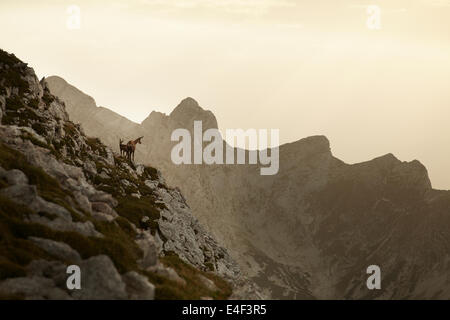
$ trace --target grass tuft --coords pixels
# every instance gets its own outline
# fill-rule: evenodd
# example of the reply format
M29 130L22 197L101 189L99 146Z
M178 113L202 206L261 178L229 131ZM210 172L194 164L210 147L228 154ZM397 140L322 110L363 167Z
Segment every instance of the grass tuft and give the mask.
M148 272L145 273L149 279L156 287L155 294L155 299L162 300L171 300L175 299L180 300L187 300L192 299L197 300L203 297L210 297L214 299L226 299L232 294L232 287L228 282L213 274L201 271L188 264L182 260L174 252L170 252L161 258L161 262L167 267L173 268L177 273L181 277L186 281L186 285L182 287L177 283L167 279L159 275ZM200 274L214 282L218 290L212 291L202 284L198 277Z

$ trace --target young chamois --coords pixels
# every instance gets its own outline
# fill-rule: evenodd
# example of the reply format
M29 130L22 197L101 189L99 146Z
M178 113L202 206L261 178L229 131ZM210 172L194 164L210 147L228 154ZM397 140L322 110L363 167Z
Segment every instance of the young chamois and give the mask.
M123 144L123 140L121 139L119 140L119 144L120 154L121 156L126 155L127 158L129 158L129 150L127 145L125 144Z

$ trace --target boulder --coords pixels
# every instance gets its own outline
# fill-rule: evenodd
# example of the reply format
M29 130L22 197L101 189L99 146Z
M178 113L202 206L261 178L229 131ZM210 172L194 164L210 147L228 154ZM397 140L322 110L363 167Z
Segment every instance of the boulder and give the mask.
M126 290L128 295L128 299L135 300L153 300L155 293L155 286L149 282L147 278L133 271L127 273L122 276L122 279L126 286Z
M49 278L53 280L56 286L64 290L67 290L67 284L66 286L67 276L68 276L66 272L67 268L67 265L61 262L57 261L49 261L41 259L33 260L26 268L28 276L33 276L40 277Z
M107 300L126 299L128 295L125 288L125 284L110 258L105 255L100 255L89 258L80 264L81 274L81 289L72 291L72 297L85 300Z
M136 168L136 173L138 176L142 176L143 172L144 174L145 166L141 164L139 164L135 166Z
M118 216L118 215L114 209L110 207L111 206L104 202L93 202L91 203L92 209L93 211L100 212L110 216L113 218L117 218Z
M18 184L23 185L27 185L28 183L28 179L25 174L21 171L17 169L13 169L6 172L5 173L3 177L7 180L8 184L12 185L16 185ZM1 172L0 175L1 176L2 176Z
M40 238L34 237L30 237L29 239L42 249L49 253L49 254L65 261L78 262L82 260L78 252L73 249L68 245L66 243L54 241L49 239Z
M111 206L111 207L115 208L118 204L117 200L113 198L113 196L105 192L102 191L98 191L89 196L89 200L92 202L104 202Z
M99 175L99 177L106 180L106 179L110 179L111 177L104 171L102 171Z
M146 232L142 234L140 239L136 240L136 242L139 247L142 251L143 253L143 257L140 262L142 268L145 269L156 265L157 264L157 260L158 254L157 245L154 238L153 237L149 232Z
M105 161L108 165L113 166L115 165L114 155L111 149L109 148L104 149L106 150L106 158L104 158Z
M101 212L93 211L91 214L94 219L98 221L111 222L115 221L114 220L114 216L113 218L112 216Z
M10 296L22 296L30 300L44 299L59 300L66 300L71 298L66 292L56 286L53 280L46 278L45 277L33 277L29 277L11 278L0 282L0 294Z
M22 184L17 184L0 190L0 194L22 205L27 206L31 210L37 213L42 212L52 214L64 220L71 221L71 216L69 212L64 208L59 205L45 200L38 196L36 187L34 186Z
M85 195L78 191L73 192L73 193L75 201L77 202L80 208L81 209L88 213L91 213L92 211L92 207L91 203Z
M135 179L139 178L138 177L136 173L127 163L124 162L120 165L125 169L126 169L131 176Z
M204 286L209 290L214 292L217 291L218 291L218 289L214 282L211 280L200 274L198 274L197 277L200 283Z
M158 265L148 268L147 267L147 271L153 272L163 277L167 278L167 279L176 283L181 286L185 286L186 285L186 281L181 277L178 274L174 269L170 267L166 267L161 264L156 264Z
M155 180L145 180L145 185L151 189L155 189L158 186L159 182Z
M87 160L86 160L83 166L83 168L90 176L94 176L97 175L97 171L95 163L91 161Z

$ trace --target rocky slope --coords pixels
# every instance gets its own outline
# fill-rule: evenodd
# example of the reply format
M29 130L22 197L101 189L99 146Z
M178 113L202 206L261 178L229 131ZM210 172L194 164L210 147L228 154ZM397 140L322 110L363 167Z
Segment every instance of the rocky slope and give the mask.
M91 135L98 135L113 148L117 148L119 138L145 137L136 157L141 162L154 165L161 169L169 185L179 186L194 214L226 247L245 273L265 290L265 295L276 298L312 299L316 298L353 299L363 298L400 299L434 298L439 299L450 299L450 192L432 190L426 169L418 161L402 162L390 154L364 163L349 165L332 156L328 139L322 136L311 137L292 143L280 146L280 172L274 176L260 176L258 167L254 165L174 165L170 159L170 152L174 142L169 141L172 131L177 128L193 129L193 120L202 120L205 128L218 126L213 113L204 110L191 98L184 99L169 116L154 111L140 126L108 111L111 123L121 122L120 128L103 120L104 108L97 108L95 102L60 78L52 77L48 80L51 91L65 101L70 115L85 126ZM382 273L382 290L368 290L366 286L366 268L371 264L380 265Z
M259 298L256 287L242 277L238 267L223 247L207 232L193 215L179 189L169 187L158 170L148 166L134 164L117 155L97 138L88 138L80 126L70 121L63 102L49 92L45 79L39 82L33 70L14 56L0 50L0 282L0 298L49 299L142 299ZM66 284L66 267L73 264L80 266L82 275L81 290L68 290Z

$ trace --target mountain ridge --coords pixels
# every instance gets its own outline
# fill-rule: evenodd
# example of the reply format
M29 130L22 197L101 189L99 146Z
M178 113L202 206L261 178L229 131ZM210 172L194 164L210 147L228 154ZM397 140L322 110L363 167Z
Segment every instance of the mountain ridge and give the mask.
M138 161L159 166L170 185L179 186L196 216L230 252L247 276L258 284L266 294L279 299L294 298L298 299L327 298L341 299L376 298L450 298L450 278L445 270L450 257L450 239L446 229L450 224L450 192L432 189L426 168L418 161L403 162L390 153L358 164L347 164L333 156L328 138L321 136L313 136L279 146L280 168L278 175L261 177L256 165L196 165L174 165L170 159L170 151L175 142L169 140L171 132L182 125L192 131L194 120L203 116L180 112L184 116L173 119L168 115L154 113L154 117L142 127L107 128L102 133L83 119L84 126L104 139L112 148L116 147L120 135L144 135L143 145L137 151ZM372 264L380 265L384 273L383 291L369 291L365 285L365 269ZM73 102L73 98L58 92L52 92L68 103ZM187 109L198 110L194 102L189 99ZM84 117L75 108L71 111L74 117ZM438 278L442 280L440 285L433 285ZM433 234L443 235L436 240Z
M146 127L153 121L160 121L164 118L169 118L175 115L175 120L181 123L180 119L183 119L186 123L191 124L193 119L200 120L212 118L215 125L211 126L207 126L207 128L218 128L217 121L212 111L202 108L195 98L189 97L182 99L178 105L168 114L153 109L148 116L139 124L112 110L102 106L97 106L93 98L82 91L71 85L61 77L53 75L46 78L53 90L59 92L60 96L66 94L58 88L58 82L64 83L69 88L74 88L78 92L89 97L94 103L95 107L105 111L134 125ZM329 139L324 135L315 135L299 139L295 141L284 143L278 146L280 148L293 148L308 142L306 141L317 141L318 145L323 143L323 148L327 148L331 151L331 145ZM354 165L362 164L380 159L392 157L397 160L405 163L414 162L418 162L425 167L420 161L416 159L409 161L401 161L392 153L387 153L387 154L376 156L375 158L368 160L350 164ZM189 114L189 119L177 116L179 114L185 114ZM76 106L83 106L83 104L81 103ZM189 127L189 125L185 125L184 127Z

